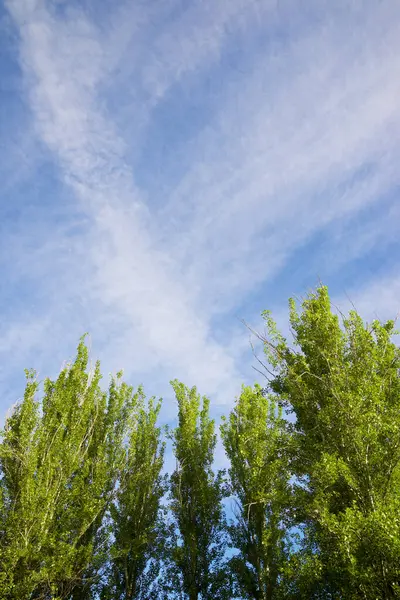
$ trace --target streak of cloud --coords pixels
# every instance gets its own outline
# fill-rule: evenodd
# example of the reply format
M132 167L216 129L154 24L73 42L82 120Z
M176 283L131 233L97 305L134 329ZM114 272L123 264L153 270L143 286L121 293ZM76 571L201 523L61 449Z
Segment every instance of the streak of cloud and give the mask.
M295 1L237 0L183 3L178 0L110 4L104 11L87 1L70 3L39 0L7 0L6 4L19 37L19 65L23 78L19 94L32 119L16 154L9 157L7 171L9 195L31 177L41 160L54 169L54 198L39 210L25 206L18 227L5 233L1 246L4 255L8 247L17 268L7 274L14 287L30 281L22 313L9 304L10 327L4 330L3 352L24 342L33 358L35 345L49 342L49 360L58 341L73 343L88 328L107 365L153 381L177 376L223 402L231 402L244 375L241 358L248 350L246 333L226 324L233 314L255 321L248 298L257 294L268 302L273 279L289 268L294 255L319 233L333 237L328 256L318 259L315 269L323 265L322 279L347 264L351 256L360 258L384 238L395 239L396 231L385 216L363 226L344 252L340 247L343 232L370 207L377 208L385 197L385 215L395 215L400 139L399 77L400 11L394 2L311 1L302 12ZM150 151L155 129L165 153ZM27 168L13 171L23 151L29 156ZM192 115L190 133L185 134L186 114ZM158 185L143 185L146 175ZM307 260L314 270L315 254Z
M103 112L96 96L96 85L101 77L101 48L96 38L97 33L82 13L75 14L73 20L61 23L50 11L27 2L10 2L10 10L20 26L22 48L21 55L30 92L38 133L58 160L63 177L81 201L82 208L92 221L87 241L87 254L93 269L92 279L81 293L87 293L103 312L108 312L111 322L113 313L117 313L117 322L124 316L125 364L130 358L130 345L135 336L139 338L141 347L149 362L148 368L155 369L161 364L164 369L175 370L190 381L199 379L206 390L227 388L237 377L233 361L212 338L207 322L202 321L191 304L190 291L179 279L179 266L172 263L154 247L146 226L149 217L124 156L124 144Z

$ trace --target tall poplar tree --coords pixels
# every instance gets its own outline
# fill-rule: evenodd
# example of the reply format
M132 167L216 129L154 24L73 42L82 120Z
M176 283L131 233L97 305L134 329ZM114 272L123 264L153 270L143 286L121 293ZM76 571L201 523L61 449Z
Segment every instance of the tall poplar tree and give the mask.
M221 427L221 431L224 447L229 460L230 492L237 502L236 519L230 527L231 540L238 553L231 559L229 565L234 574L236 583L236 596L251 600L274 600L280 592L279 585L288 552L287 531L290 496L288 457L288 436L282 413L273 396L266 396L257 384L254 388L244 387L232 411Z
M214 421L209 417L209 399L200 397L195 388L190 389L176 380L172 382L178 404L178 425L172 434L174 452L176 460L176 468L171 477L170 493L171 497L170 507L172 514L172 546L170 556L174 568L168 574L172 585L171 593L184 592L179 596L189 600L209 600L217 598L231 597L227 585L227 575L223 562L225 550L225 525L222 506L224 491L222 472L214 473L212 468L217 440Z
M23 401L17 406L6 423L0 448L1 494L3 499L2 534L0 557L1 598L13 600L23 598L70 598L77 600L89 597L106 557L107 533L103 526L105 514L110 505L123 462L122 447L130 389L116 379L112 381L109 393L101 391L99 383L101 378L99 362L92 371L88 367L88 351L82 339L75 361L64 369L55 381L45 380L43 402L37 401L38 385L34 372L27 372L27 384Z
M340 320L332 311L327 288L323 286L304 300L299 314L293 299L290 303L290 322L294 340L291 348L282 336L277 335L272 320L266 315L269 334L264 340L267 357L276 371L270 386L282 404L296 416L293 433L296 444L292 464L297 477L298 513L305 527L303 550L292 560L294 597L382 599L400 598L400 351L391 338L395 332L393 321L365 323L354 309Z
M112 505L112 527L114 542L111 551L112 560L107 585L103 588L102 599L127 600L149 599L157 596L157 582L160 566L159 558L160 512L160 502L166 490L166 480L162 473L164 454L164 443L161 437L161 428L156 424L162 402L157 402L152 398L147 403L142 388L134 395L134 408L129 416L128 425L128 440L124 465L115 501Z

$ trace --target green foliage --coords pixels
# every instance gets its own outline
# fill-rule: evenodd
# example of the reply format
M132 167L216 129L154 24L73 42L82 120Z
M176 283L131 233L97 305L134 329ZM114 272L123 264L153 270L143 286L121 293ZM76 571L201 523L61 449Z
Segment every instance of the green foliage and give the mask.
M91 598L107 556L109 533L105 524L105 517L114 497L116 484L124 467L125 453L123 446L132 394L132 390L118 379L112 380L108 394L102 391L99 384L101 377L99 364L92 370L88 370L88 351L82 339L74 362L62 370L56 381L45 380L43 401L35 401L38 385L33 372L27 372L27 384L24 398L7 421L0 446L1 494L3 503L0 559L2 584L0 597L8 600L24 598L49 598L81 600Z
M231 540L238 553L230 561L230 567L235 577L236 587L236 595L246 599L267 600L278 598L279 590L279 582L287 556L288 548L286 532L290 495L288 460L288 450L289 440L282 414L273 396L265 397L257 384L254 388L244 387L232 411L221 427L221 432L224 445L230 464L230 491L237 502L236 519L230 527Z
M223 561L225 546L225 526L222 507L222 500L224 492L222 471L214 474L212 467L216 442L215 425L209 416L209 400L205 398L201 399L195 388L190 389L177 381L172 382L178 404L178 426L172 433L174 450L177 466L171 477L170 493L171 497L170 507L172 515L170 558L172 565L169 574L173 589L167 590L173 593L179 589L183 590L183 597L192 600L230 597Z
M220 430L229 465L229 481L223 471L214 472L213 465L217 441L214 422L209 415L209 401L177 381L172 382L178 405L178 424L170 436L177 465L168 483L163 473L164 441L158 422L160 403L127 385L119 372L105 392L101 387L100 365L90 368L84 338L80 341L75 360L64 368L55 380L45 379L41 401L35 371L27 371L24 397L7 418L0 440L0 600L206 600L239 598L245 600L384 600L400 598L400 351L393 341L394 322L365 324L355 310L340 319L332 310L327 289L322 286L304 300L299 308L290 300L291 347L278 330L268 310L263 313L267 333L263 340L270 378L268 395L258 386L244 388ZM236 513L227 525L222 504L229 493L236 501Z
M126 451L125 464L116 499L111 508L114 540L111 552L112 559L108 581L102 592L102 598L132 600L149 598L157 578L160 566L157 556L160 524L158 520L161 499L166 490L165 479L161 474L164 452L164 444L161 440L161 429L156 425L161 403L150 399L146 406L144 392L140 387L133 400L128 422L128 446Z
M394 333L394 322L365 324L354 310L342 321L332 312L327 288L321 287L304 301L300 315L293 300L290 304L290 324L293 332L295 351L282 342L278 347L269 342L265 347L268 355L274 354L276 373L271 385L280 402L294 412L296 419L293 431L295 446L292 458L292 469L297 478L298 515L302 515L306 532L302 556L297 558L297 578L307 590L304 597L371 598L399 598L400 572L400 493L400 351L390 338ZM328 583L330 596L324 595Z

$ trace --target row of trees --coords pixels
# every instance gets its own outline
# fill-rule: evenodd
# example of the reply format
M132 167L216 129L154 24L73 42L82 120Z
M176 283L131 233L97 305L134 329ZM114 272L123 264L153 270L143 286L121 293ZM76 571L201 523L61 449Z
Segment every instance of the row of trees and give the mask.
M91 371L84 339L79 345L75 362L66 366L55 381L46 380L40 402L35 372L27 372L26 394L6 421L0 445L0 600L50 599L73 600L229 599L269 600L292 599L400 599L400 350L393 342L394 322L365 324L355 311L340 319L332 312L327 289L322 287L305 299L299 311L290 301L291 346L277 330L269 313L265 312L264 369L269 374L267 388L245 387L219 429L229 465L227 472L212 469L217 439L215 422L209 416L209 400L177 381L172 382L178 406L178 425L165 434L158 424L160 402L125 384L120 372L103 391L99 364ZM164 473L165 438L171 440L177 467L169 477Z

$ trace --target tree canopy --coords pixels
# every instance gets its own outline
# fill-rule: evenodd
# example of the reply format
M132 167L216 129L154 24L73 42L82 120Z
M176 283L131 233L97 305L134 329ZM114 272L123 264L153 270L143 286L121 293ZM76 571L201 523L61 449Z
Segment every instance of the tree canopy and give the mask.
M146 397L142 386L135 389L125 382L120 372L103 387L99 362L91 366L84 337L80 340L75 359L53 380L47 378L41 386L34 371L27 371L24 398L12 409L0 434L0 600L147 600L156 599L203 600L236 598L241 600L338 599L371 600L400 598L400 351L394 340L394 321L365 323L355 310L343 316L332 308L327 288L322 285L299 304L289 301L290 340L279 332L269 311L264 311L265 333L257 335L264 346L266 385L245 386L227 408L219 429L227 469L215 469L219 430L210 415L210 400L175 379L172 384L177 406L177 425L167 430L159 424L161 400ZM172 454L176 465L172 473L165 472L165 453Z

